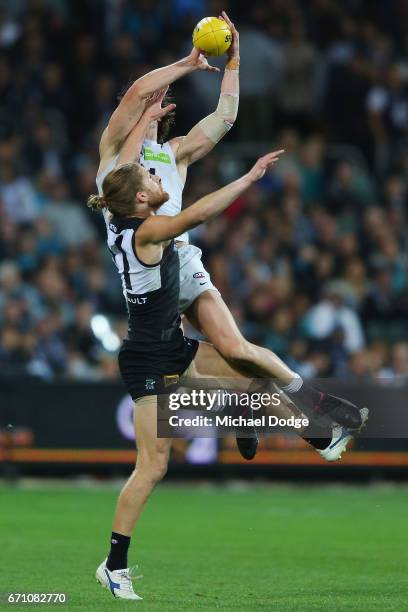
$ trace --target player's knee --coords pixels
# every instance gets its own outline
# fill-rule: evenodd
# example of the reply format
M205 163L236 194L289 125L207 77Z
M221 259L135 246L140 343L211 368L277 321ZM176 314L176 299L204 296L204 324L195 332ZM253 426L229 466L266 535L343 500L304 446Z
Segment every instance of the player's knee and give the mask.
M162 463L155 466L155 469L153 473L153 480L154 482L158 482L162 480L165 476L167 472L168 466L168 464L167 459L166 461Z
M246 361L248 356L248 347L249 343L245 339L241 337L224 337L226 338L221 338L218 344L217 349L227 361L232 362L237 362Z
M151 462L148 469L148 475L150 479L153 483L157 483L164 478L167 472L168 466L168 458L167 454L158 453L155 457Z

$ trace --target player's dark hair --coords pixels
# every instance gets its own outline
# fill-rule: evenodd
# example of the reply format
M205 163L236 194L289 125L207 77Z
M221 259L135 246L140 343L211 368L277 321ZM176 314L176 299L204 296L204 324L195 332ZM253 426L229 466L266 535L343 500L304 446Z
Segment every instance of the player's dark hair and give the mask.
M158 134L157 139L159 143L164 143L168 138L171 128L175 123L176 111L172 110L159 120L158 125ZM163 100L162 105L164 107L174 102L174 98L169 90L168 90Z
M163 117L158 123L158 143L164 143L167 139L169 135L171 127L175 124L176 111L172 110ZM163 100L162 105L163 107L168 105L174 102L174 98L172 94L170 88L166 94ZM120 92L117 97L117 101L120 102L129 88L134 82L134 78L126 84Z
M106 207L113 215L123 217L131 216L135 211L135 197L137 192L143 190L143 176L142 167L136 163L128 163L122 165L108 173L103 182L102 187L103 195L92 195L88 198L87 205L94 210L102 210Z

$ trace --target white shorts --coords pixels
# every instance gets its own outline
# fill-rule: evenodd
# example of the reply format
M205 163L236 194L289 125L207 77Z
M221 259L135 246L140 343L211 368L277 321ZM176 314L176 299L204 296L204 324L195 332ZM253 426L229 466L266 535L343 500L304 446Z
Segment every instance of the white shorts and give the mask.
M200 294L208 290L219 292L211 281L210 275L205 269L201 260L202 252L198 247L188 244L179 247L178 251L180 263L180 280L179 311L182 315L187 308L191 305Z

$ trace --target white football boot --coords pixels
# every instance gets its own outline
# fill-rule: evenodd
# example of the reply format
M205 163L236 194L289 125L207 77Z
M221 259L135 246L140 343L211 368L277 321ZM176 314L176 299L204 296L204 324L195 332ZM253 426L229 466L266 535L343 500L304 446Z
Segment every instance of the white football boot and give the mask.
M332 429L332 439L329 445L324 449L315 449L326 461L331 462L339 460L344 452L347 450L347 446L357 432L358 433L364 427L368 419L369 413L368 408L361 408L360 412L362 423L358 430L352 432L344 426L334 423ZM274 383L273 386L276 391L280 394L281 400L285 403L287 407L298 410L292 400Z
M334 423L332 430L332 439L330 444L324 449L316 449L319 454L327 461L332 462L340 459L343 452L346 451L348 443L354 438L355 431L352 432L345 427ZM369 413L368 408L361 408L360 412L362 423L358 431L361 431L367 421Z
M142 600L143 598L136 594L133 589L131 572L131 568L122 569L110 571L106 566L107 559L105 559L96 570L96 578L100 585L109 590L114 597L131 600Z

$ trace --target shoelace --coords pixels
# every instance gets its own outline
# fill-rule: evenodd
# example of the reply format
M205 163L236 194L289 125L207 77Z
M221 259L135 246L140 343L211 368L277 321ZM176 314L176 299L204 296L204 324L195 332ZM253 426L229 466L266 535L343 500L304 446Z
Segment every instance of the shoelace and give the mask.
M121 576L126 579L131 583L135 580L143 579L143 575L136 575L136 573L139 569L139 568L138 564L134 566L130 567L128 571L121 572Z

